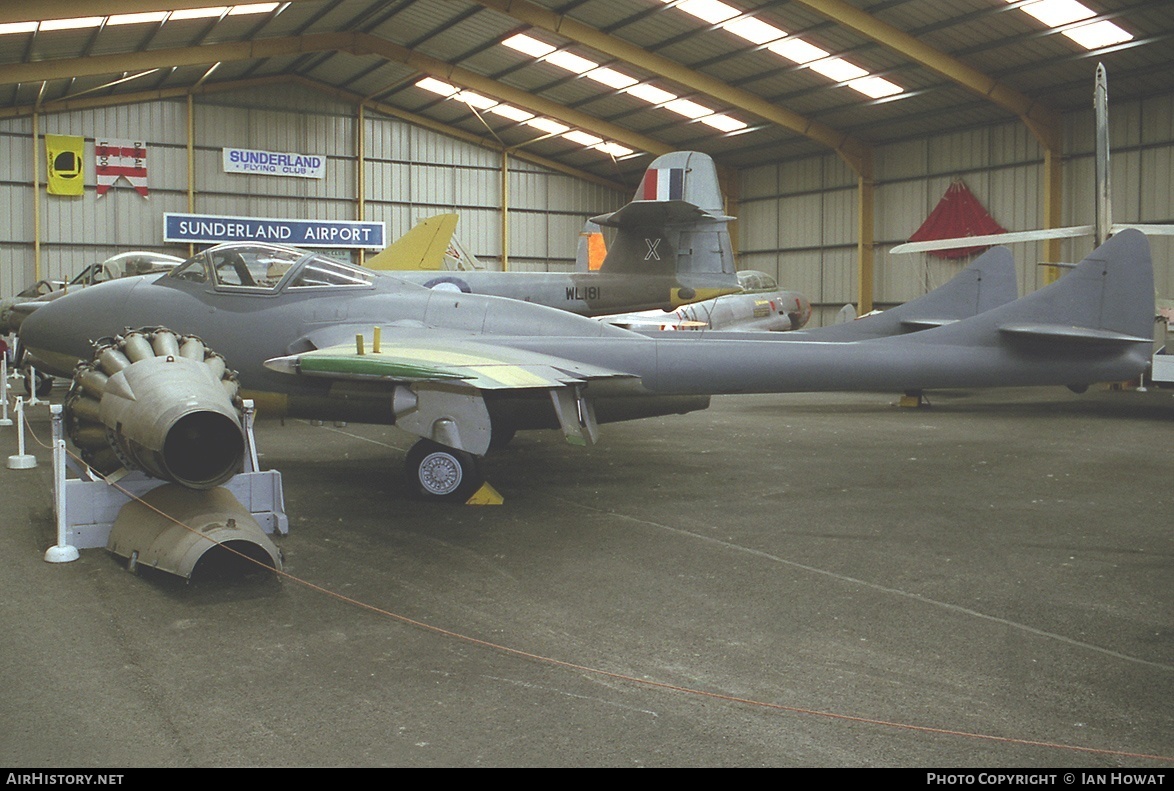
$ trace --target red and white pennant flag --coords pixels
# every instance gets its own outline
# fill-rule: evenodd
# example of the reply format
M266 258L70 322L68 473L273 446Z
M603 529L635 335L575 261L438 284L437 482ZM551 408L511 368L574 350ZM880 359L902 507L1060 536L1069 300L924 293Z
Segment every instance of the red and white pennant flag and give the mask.
M102 196L123 176L141 196L147 197L148 193L146 155L146 142L107 138L95 140L95 148L97 195Z

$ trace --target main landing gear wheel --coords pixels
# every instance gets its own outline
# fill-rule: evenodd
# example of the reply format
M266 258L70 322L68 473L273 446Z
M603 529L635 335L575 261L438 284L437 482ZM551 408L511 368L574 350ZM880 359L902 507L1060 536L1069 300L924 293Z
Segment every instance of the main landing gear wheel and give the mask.
M39 371L36 374L36 394L38 398L48 397L54 385L54 381L52 377ZM24 382L25 391L27 396L31 397L33 392L33 383L31 377L28 375L29 371L26 367Z
M464 503L486 482L476 458L470 453L448 447L432 441L421 439L409 451L405 460L408 483L413 493L426 500Z

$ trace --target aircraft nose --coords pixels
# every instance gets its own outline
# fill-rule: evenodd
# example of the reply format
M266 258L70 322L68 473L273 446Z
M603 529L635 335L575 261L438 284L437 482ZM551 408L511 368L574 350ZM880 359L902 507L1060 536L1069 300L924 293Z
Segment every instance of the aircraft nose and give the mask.
M83 289L66 295L40 307L28 315L21 323L18 334L22 345L41 368L60 376L69 376L78 360L89 359L92 353L91 340L122 330L120 319L128 296L137 283L126 281L113 281Z

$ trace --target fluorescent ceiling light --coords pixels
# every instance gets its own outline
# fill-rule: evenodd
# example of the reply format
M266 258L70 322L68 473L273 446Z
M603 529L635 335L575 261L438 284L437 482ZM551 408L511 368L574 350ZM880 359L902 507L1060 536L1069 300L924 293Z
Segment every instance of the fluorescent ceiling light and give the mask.
M730 132L748 127L746 123L726 115L716 114L701 118L700 122L723 132Z
M651 104L662 104L677 98L676 95L648 84L642 84L629 87L626 92Z
M596 68L600 65L595 62L566 51L556 51L545 57L544 61L577 74L581 74Z
M580 130L574 130L563 134L564 138L587 147L593 147L603 142L602 138L594 135L589 134Z
M829 53L822 49L799 39L791 39L768 45L767 49L793 62L801 64L827 57Z
M675 7L682 11L709 23L714 24L725 21L739 15L740 11L718 0L685 0Z
M158 12L149 12L122 14L109 16L106 22L107 26L112 26L153 22L163 22L167 17L169 12L163 11Z
M502 41L502 44L506 46L535 58L542 57L549 54L555 50L555 47L523 34L518 34Z
M763 44L784 37L787 32L753 17L747 17L730 21L723 25L724 29L756 45Z
M518 122L523 122L535 117L533 113L505 104L498 104L488 109L488 112L502 116Z
M622 73L607 67L601 67L584 74L587 78L618 90L626 88L636 84L638 81L634 78Z
M1101 21L1062 31L1064 35L1086 49L1093 50L1132 40L1135 37L1111 21Z
M430 77L426 77L416 82L415 86L425 90L445 96L450 96L458 92L459 89L454 86L448 84Z
M1095 12L1075 0L1037 0L1039 1L1021 6L1020 9L1050 27L1055 27L1086 19L1095 15Z
M687 99L677 99L665 105L665 109L689 118L694 119L713 114L713 110Z
M810 69L838 82L844 82L866 76L868 72L861 68L839 58L831 58L811 64Z
M874 99L898 94L903 92L903 88L882 77L871 76L851 81L846 86Z
M548 118L542 117L536 117L525 122L526 125L531 126L547 133L556 135L560 135L568 131L570 127Z
M607 154L617 157L626 156L634 152L633 150L613 142L607 142L594 146L595 149Z
M49 31L66 30L97 27L102 24L105 17L97 16L99 17L91 17L45 20L39 23L41 32Z

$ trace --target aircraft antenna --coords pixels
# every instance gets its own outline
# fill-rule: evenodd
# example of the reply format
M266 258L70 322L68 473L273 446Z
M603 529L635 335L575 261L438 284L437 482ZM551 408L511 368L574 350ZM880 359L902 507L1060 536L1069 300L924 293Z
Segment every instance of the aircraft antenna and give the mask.
M1094 108L1096 127L1095 179L1096 211L1094 234L1096 248L1104 243L1110 234L1112 225L1109 155L1108 107L1107 90L1107 75L1103 64L1098 63L1096 70L1096 78L1094 92Z

